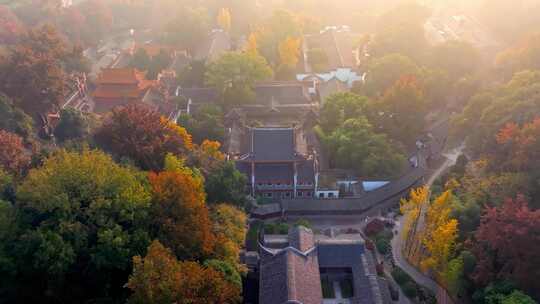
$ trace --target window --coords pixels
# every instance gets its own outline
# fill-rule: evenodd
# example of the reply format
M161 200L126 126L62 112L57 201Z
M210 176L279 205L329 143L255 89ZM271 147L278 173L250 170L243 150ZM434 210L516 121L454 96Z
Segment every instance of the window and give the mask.
M265 194L264 192L264 196L268 198L272 198L273 196L271 192L266 192Z
M302 197L303 196L303 192L302 191L298 191L297 194L298 197Z
M311 192L307 192L307 196L310 197L312 196L312 193Z
M334 193L333 192L329 192L328 195L329 198L334 197Z
M324 198L324 193L319 193L319 198Z
M291 193L290 192L286 192L285 196L288 198L290 198L291 197Z

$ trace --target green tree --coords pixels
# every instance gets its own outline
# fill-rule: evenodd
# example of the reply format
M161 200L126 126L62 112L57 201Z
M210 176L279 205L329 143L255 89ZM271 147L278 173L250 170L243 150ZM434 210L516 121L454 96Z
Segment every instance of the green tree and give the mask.
M60 151L45 160L43 166L32 170L17 189L17 205L24 230L20 234L10 253L16 258L18 271L15 282L19 284L20 294L25 302L33 302L38 299L51 301L82 302L107 296L113 299L122 299L122 294L118 292L129 274L131 257L144 251L150 240L148 231L147 218L150 205L150 194L144 181L144 177L134 170L122 167L114 163L110 157L101 152L88 150L81 153ZM22 292L32 287L32 293Z
M33 122L32 118L25 114L24 112L14 105L11 99L5 95L0 95L0 128L17 134L25 138L30 137L33 133Z
M416 138L420 135L424 128L425 124L425 116L427 113L427 107L423 92L415 77L411 76L409 77L403 77L394 84L391 88L387 90L384 96L380 101L379 106L380 111L377 116L378 124L390 137L407 145L414 143Z
M207 10L201 7L197 8L182 6L179 10L174 20L167 25L163 31L164 40L170 43L179 45L185 47L192 55L203 40L204 41L209 33L210 29L210 18Z
M535 304L537 303L534 299L520 291L516 290L511 293L511 294L504 297L502 299L499 304Z
M359 117L363 115L366 115L369 101L366 97L354 94L355 93L337 93L330 96L325 100L319 116L320 124L324 131L331 132L343 124L346 120Z
M221 108L215 105L210 104L201 106L193 115L184 114L179 117L178 124L184 127L193 138L193 142L199 144L206 140L224 142L225 138L225 128L223 124L223 112Z
M424 32L423 26L430 14L429 9L414 2L403 2L379 17L377 21L377 27L374 40L370 45L371 55L376 57L380 57L392 53L398 53L413 58L419 62L423 57L427 49L427 43Z
M418 75L419 69L417 65L408 57L398 54L391 54L375 59L368 64L368 73L365 84L358 87L356 89L369 96L381 96L397 81L402 77L408 75Z
M241 104L251 102L254 97L253 88L255 82L270 79L273 73L271 69L264 58L260 56L239 53L237 52L231 52L225 54L220 58L210 64L206 73L206 84L217 88L222 94L224 102L229 105Z
M205 187L208 202L211 204L226 202L242 208L245 207L247 201L245 193L245 189L247 182L247 178L235 168L234 162L225 162L215 170L210 173L206 180Z
M349 119L344 122L342 126L329 133L325 133L321 128L317 128L316 131L329 158L332 167L355 170L358 175L373 178L386 178L399 175L404 167L405 162L405 158L400 149L392 145L386 136L382 134L375 133L372 126L365 117L361 117L353 119Z
M203 87L205 83L206 64L205 60L193 60L186 66L181 69L176 71L178 76L180 85L185 88L198 87Z
M447 72L452 79L458 79L467 75L473 74L479 66L480 60L480 56L477 50L473 46L466 42L450 40L431 48L429 58L430 66Z
M59 141L63 142L67 140L74 139L82 138L89 134L89 125L86 119L81 112L74 109L69 109L65 110L62 110L60 114L60 121L54 131L54 134Z

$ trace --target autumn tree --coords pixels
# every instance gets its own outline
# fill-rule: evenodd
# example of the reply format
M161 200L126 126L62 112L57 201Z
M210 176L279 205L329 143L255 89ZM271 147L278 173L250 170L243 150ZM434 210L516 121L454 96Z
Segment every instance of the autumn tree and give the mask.
M507 159L507 162L510 167L522 171L534 170L540 168L540 117L536 117L533 121L526 123L521 127L515 123L511 122L506 124L497 134L497 142L502 146L500 155Z
M227 8L221 8L217 17L217 22L220 27L226 32L230 32L231 28L231 19L232 19L230 10Z
M258 49L257 35L254 33L250 33L250 34L248 37L246 48L245 50L247 54L251 55L252 56L256 56L260 55Z
M293 13L285 10L275 10L269 18L263 21L259 28L254 33L257 38L257 48L260 54L274 67L278 66L280 62L280 44L288 38L297 39L301 36L302 28L300 21Z
M508 279L516 282L520 288L538 297L540 288L537 278L540 276L540 246L540 210L530 210L523 197L519 196L515 199L509 199L500 207L488 207L482 217L481 224L476 233L473 251L477 259L477 265L473 277L477 283L484 286L491 281Z
M191 137L185 129L171 122L164 118L157 112L138 105L131 105L126 107L113 110L112 116L106 121L100 130L96 133L96 139L100 146L120 157L125 156L135 161L137 165L144 169L157 171L163 168L163 162L167 153L171 153L175 155L186 155L192 148Z
M421 267L426 270L432 270L440 279L447 270L450 259L454 252L457 238L458 228L458 223L456 219L450 219L452 193L447 190L433 201L427 210L425 218L425 226L422 228L425 232L422 242L427 252L427 256L421 260Z
M240 288L224 279L224 275L212 267L204 267L195 262L183 261L178 261L170 250L156 240L149 246L146 257L137 256L133 258L133 272L126 286L133 292L128 303L191 303L195 304L218 303L237 303L240 298Z
M16 42L19 37L23 34L24 30L24 25L8 6L4 5L0 5L0 42L4 44L10 44Z
M290 79L294 78L294 73L299 60L301 43L301 38L296 38L288 37L280 43L278 47L279 56L280 60L280 64L278 67L278 74L280 78L285 79Z
M211 256L215 240L212 229L207 206L206 208L203 178L187 167L182 167L158 173L150 173L149 178L152 189L152 216L154 224L157 228L160 241L172 249L178 258L187 259L197 259Z
M228 105L242 104L251 102L255 99L253 88L256 82L272 78L273 73L271 69L264 58L260 56L254 56L249 54L234 52L229 52L220 57L219 59L211 63L206 73L206 84L215 87L221 92L224 103Z
M201 144L195 146L191 155L189 159L192 166L197 168L205 177L209 175L220 167L225 160L225 155L220 151L221 145L220 143L216 141L204 140Z
M507 124L512 122L521 125L533 121L540 112L540 107L537 102L538 94L538 83L540 80L540 72L536 71L523 71L515 74L511 81L491 89L482 91L475 95L464 108L461 114L455 117L453 121L453 129L452 133L463 138L467 138L466 142L469 150L476 156L491 151L498 151L502 146L497 142L496 134ZM477 109L483 109L481 112Z
M215 255L221 262L218 263L218 268L222 268L221 271L228 275L229 280L241 286L240 273L245 274L246 270L245 266L238 262L240 251L244 246L247 229L247 216L242 210L228 204L222 203L212 208L211 216L213 224L213 230L217 237L215 249ZM233 269L227 269L230 265Z
M30 152L24 147L23 140L20 136L0 129L0 169L5 170L11 174L20 175L27 169L30 164Z
M25 228L18 233L18 238L10 250L10 256L17 257L16 270L13 280L19 290L20 301L33 302L39 299L47 301L83 302L107 296L119 300L123 297L118 291L129 275L131 256L143 253L150 240L149 229L147 225L151 196L141 174L131 169L122 167L114 163L111 158L102 152L87 150L81 153L59 151L45 160L42 166L32 170L17 189L17 208L21 215L21 227ZM31 287L32 293L23 292Z
M65 54L65 48L60 38L54 28L50 26L45 26L30 31L21 38L21 42L13 47L10 51L9 57L0 70L1 90L14 100L25 112L36 117L41 114L45 114L51 110L58 109L64 97L64 74L61 60Z
M405 247L406 253L410 259L418 247L420 237L420 233L418 230L418 222L423 209L425 208L429 200L429 189L425 187L410 190L409 199L402 199L400 203L400 211L403 215L404 219L403 226L403 232L402 236L405 242Z

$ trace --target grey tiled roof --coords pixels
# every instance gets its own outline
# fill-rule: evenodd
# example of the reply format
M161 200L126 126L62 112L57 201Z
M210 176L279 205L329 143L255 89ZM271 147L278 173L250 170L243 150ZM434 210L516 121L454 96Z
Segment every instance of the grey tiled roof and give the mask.
M256 182L269 182L271 181L292 182L294 178L294 173L292 164L288 163L280 163L276 164L268 163L256 163L255 166L255 170Z
M183 96L187 99L191 99L193 103L217 103L219 100L219 93L217 89L213 88L181 88L179 92L179 96Z
M333 239L319 241L315 243L311 230L303 227L291 228L288 237L288 247L280 249L273 249L261 246L260 279L260 304L288 303L293 300L305 304L322 304L322 289L320 283L320 268L339 269L351 269L354 287L354 298L350 299L352 304L385 304L390 302L386 292L387 287L377 276L372 255L365 248L364 242L360 240L351 240L341 241Z
M271 105L272 103L281 104L307 104L312 103L303 84L295 82L290 83L278 83L274 84L270 83L264 84L259 84L255 86L256 103L262 105Z
M254 160L263 161L288 160L294 160L297 158L295 154L294 133L294 129L290 128L252 128L250 134L250 154L251 152L250 159Z

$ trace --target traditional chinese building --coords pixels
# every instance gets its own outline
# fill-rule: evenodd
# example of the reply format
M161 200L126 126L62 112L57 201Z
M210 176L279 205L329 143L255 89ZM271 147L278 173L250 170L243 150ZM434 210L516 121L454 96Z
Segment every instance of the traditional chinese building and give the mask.
M121 69L110 68L102 70L96 82L97 88L92 95L94 102L94 112L101 113L109 111L118 106L121 106L142 101L145 95L152 87L156 85L156 81L147 80L144 73L132 68L123 68Z
M301 226L290 229L289 235L266 235L260 244L259 253L260 257L259 266L259 304L287 303L318 304L334 304L338 303L347 304L386 304L392 302L387 282L377 275L374 258L359 235L346 235L331 237L316 235L309 229Z
M318 170L318 164L316 154L308 145L308 138L300 127L252 127L246 128L240 143L240 153L228 153L236 162L237 168L248 177L248 186L252 196L274 200L287 199L299 197L313 197L315 187L315 175Z

